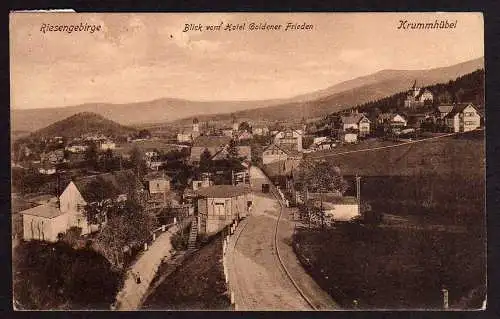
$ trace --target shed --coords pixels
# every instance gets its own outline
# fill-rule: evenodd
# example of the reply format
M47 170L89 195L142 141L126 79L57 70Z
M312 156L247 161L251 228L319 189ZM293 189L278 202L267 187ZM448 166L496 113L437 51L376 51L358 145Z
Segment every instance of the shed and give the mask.
M199 189L196 192L198 199L198 205L199 233L215 233L221 230L227 225L231 224L234 220L247 216L248 212L248 204L251 200L251 190L248 186L238 185L240 186L224 185L217 185Z

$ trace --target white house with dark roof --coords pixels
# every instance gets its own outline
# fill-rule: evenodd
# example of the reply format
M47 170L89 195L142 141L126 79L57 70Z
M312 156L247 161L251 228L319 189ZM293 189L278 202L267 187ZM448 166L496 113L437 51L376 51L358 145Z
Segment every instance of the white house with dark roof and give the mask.
M58 234L63 234L71 227L68 219L68 215L60 211L55 203L48 203L39 205L21 212L23 223L23 239L27 241L30 240L39 240L51 242L56 242L58 239Z
M110 173L101 174L75 179L69 183L59 197L60 207L61 212L68 215L68 220L70 225L82 228L82 234L87 234L97 230L97 225L90 225L86 219L84 213L84 209L87 204L95 201L93 189L95 183L104 182L109 183L111 189L107 189L108 194L100 194L104 199L125 200L130 193L142 190L142 186L138 181L135 174L132 170L123 170Z
M210 153L211 157L217 153L225 148L231 142L231 137L225 136L200 136L195 139L191 148L190 161L193 163L199 162L202 154L206 149Z
M445 116L445 123L448 128L453 132L464 132L471 131L480 127L481 116L480 116L478 111L472 103L466 103L454 105L453 110Z
M292 150L300 152L303 150L302 144L303 134L304 134L302 130L294 129L289 128L284 130L279 131L274 134L273 139L274 144L278 146L282 149Z
M285 161L291 158L300 160L303 154L295 150L291 149L284 148L276 144L272 144L268 146L263 150L262 158L264 166L265 165L275 162L281 161Z
M362 113L354 113L349 115L341 117L342 129L345 132L351 129L357 131L360 137L366 136L370 134L370 125L371 121Z

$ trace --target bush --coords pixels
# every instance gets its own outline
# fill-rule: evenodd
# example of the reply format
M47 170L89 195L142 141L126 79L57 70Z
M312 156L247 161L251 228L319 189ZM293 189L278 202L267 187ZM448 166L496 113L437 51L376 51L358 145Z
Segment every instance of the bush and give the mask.
M13 290L14 298L17 308L37 310L50 309L108 309L121 285L121 274L113 271L108 261L101 255L89 249L74 250L71 246L63 242L52 244L38 241L22 242L14 251L13 260L13 268L14 272Z
M187 250L189 237L189 233L191 225L191 223L190 223L185 227L183 228L178 230L171 238L171 243L174 249L178 251Z
M82 228L73 226L68 229L66 233L61 236L60 240L61 240L66 243L72 247L74 247L77 243L81 236L82 232Z

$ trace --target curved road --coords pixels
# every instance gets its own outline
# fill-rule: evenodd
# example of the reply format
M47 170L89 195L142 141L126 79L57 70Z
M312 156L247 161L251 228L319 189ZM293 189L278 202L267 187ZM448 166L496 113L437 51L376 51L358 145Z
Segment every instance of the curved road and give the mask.
M252 213L239 226L229 248L229 257L228 264L230 283L235 298L236 310L313 310L314 308L324 310L337 308L335 304L325 292L321 290L309 275L303 269L295 256L290 244L293 231L293 223L287 220L286 214L282 215L279 223L277 240L281 257L288 271L295 281L313 304L313 309L300 294L290 279L282 268L276 253L274 237L276 226L280 212L279 202L270 194L262 194L261 189L261 184L270 182L260 169L252 167L250 171L250 175L253 191L253 204Z

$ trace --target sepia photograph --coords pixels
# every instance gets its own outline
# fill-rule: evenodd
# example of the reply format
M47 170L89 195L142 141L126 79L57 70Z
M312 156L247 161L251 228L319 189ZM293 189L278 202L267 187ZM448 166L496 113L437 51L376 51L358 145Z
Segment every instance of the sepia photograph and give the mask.
M482 12L226 13L94 13L18 11L9 15L12 265L12 306L15 311L69 310L142 311L271 311L486 310L487 284L484 21Z

